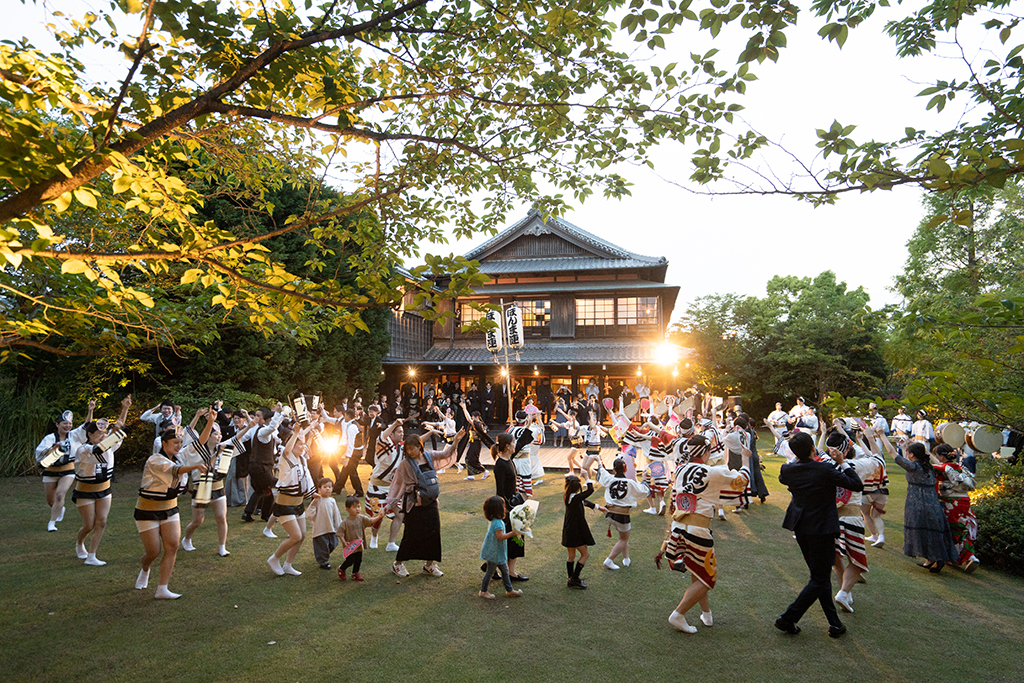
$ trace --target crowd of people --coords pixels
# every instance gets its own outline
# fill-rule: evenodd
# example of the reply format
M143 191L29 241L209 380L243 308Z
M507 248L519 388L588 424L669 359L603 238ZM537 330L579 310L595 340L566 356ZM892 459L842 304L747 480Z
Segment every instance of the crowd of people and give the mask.
M489 581L499 577L509 598L524 595L513 583L530 580L521 570L527 546L511 517L534 496L534 486L546 476L538 455L546 433L563 431L569 447L563 493L567 588L586 589L582 574L595 541L586 509L604 514L613 541L601 566L613 572L631 566L630 535L635 511L668 517L666 539L654 561L690 576L690 583L668 621L681 632L697 632L685 616L697 604L704 627L714 625L709 598L718 576L712 523L767 498L753 420L740 410L712 411L691 395L606 398L600 406L585 392L546 408L527 401L504 431L493 438L477 397L452 390L420 398L413 389L397 391L391 409L383 396L364 407L358 393L330 410L304 397L249 412L217 403L198 409L190 423L184 426L180 407L168 400L143 412L141 420L154 426L152 451L144 465L134 515L143 550L135 588L147 589L152 565L160 559L156 599L179 598L169 587L179 549L191 553L208 508L214 508L218 556L227 557L228 507L244 507L242 522L263 521L262 535L276 539L278 525L285 535L266 562L273 575L301 576L295 562L311 528L314 562L327 571L338 561L338 579L360 581L363 551L378 549L382 522L389 520L385 553L395 553L390 570L399 577L409 577L409 562L421 562L424 575L443 577L439 477L450 467L462 472L464 455L470 480L492 474L479 459L484 446L490 451L495 492L482 506L488 525L480 554L483 576L478 595L490 600ZM972 549L977 527L969 506L975 471L958 450L937 440L924 412L912 421L901 407L890 424L872 404L866 417L824 421L801 397L789 412L779 405L763 422L775 437L773 453L787 458L778 478L793 494L782 526L792 531L810 571L810 582L775 624L784 633L799 633L798 621L815 600L821 603L833 638L846 632L836 609L853 612L853 589L868 570L867 546L884 547L889 461L906 470L908 486L904 524L904 552L934 574L950 563L970 573L980 564ZM81 519L74 552L88 566L103 566L98 554L110 509L114 457L125 436L124 426L132 398L127 396L116 420L93 419L94 401L77 429L70 411L62 413L36 450L49 512L48 531L57 531L69 489ZM192 518L181 535L179 499L190 493ZM609 436L615 445L610 469L601 455ZM357 468L363 462L371 468L365 487ZM346 490L343 515L334 496ZM603 488L602 504L590 499ZM840 591L830 593L833 573Z

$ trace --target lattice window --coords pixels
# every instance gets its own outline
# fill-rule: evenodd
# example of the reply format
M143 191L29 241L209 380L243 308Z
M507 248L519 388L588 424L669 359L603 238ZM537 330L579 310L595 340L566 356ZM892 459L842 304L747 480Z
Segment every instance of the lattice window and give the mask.
M617 319L619 325L656 325L658 321L658 297L629 297L627 298L619 298L617 302L618 306Z
M576 299L576 326L606 326L615 324L615 299Z
M518 302L522 312L523 322L524 328L531 327L549 327L551 320L551 300L536 300L534 301L522 301Z

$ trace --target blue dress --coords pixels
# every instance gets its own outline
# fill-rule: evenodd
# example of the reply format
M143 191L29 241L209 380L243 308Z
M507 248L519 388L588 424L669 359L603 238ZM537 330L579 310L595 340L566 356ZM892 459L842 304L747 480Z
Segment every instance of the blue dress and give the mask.
M480 552L480 559L499 565L504 565L508 563L507 540L498 540L495 533L506 530L502 519L495 519L491 521Z

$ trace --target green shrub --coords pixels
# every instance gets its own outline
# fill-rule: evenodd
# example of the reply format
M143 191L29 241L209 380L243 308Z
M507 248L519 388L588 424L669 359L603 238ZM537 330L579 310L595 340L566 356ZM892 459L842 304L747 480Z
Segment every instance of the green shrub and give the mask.
M17 392L14 378L0 375L0 476L18 476L36 471L34 449L43 436L53 428L55 420L62 409L46 395L38 382L31 382L24 390Z
M1024 465L1002 467L992 485L977 489L972 496L972 508L978 520L978 537L975 547L976 555L988 566L1019 574L1024 574Z

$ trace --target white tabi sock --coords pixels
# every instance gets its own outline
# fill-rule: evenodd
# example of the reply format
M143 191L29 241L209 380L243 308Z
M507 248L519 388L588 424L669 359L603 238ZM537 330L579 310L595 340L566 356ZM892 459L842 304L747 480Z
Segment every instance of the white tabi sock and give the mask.
M154 594L155 599L162 599L171 600L176 599L181 597L181 594L174 593L170 591L166 585L159 585L156 590L155 595Z
M673 611L668 620L670 624L678 630L687 633L697 633L697 628L689 625L684 615L677 611Z

